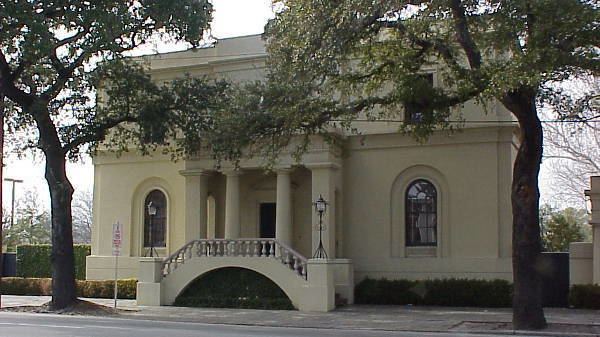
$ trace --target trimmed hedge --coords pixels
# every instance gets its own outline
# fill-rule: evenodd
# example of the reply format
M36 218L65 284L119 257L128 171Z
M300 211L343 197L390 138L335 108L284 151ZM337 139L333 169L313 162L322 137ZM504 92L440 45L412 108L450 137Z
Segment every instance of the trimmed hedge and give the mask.
M374 279L366 278L355 287L355 300L356 304L416 305L459 306L484 307L510 307L512 302L512 286L508 281L502 280L447 279L421 280L417 281L409 280L400 280Z
M2 282L0 285L0 293L7 295L51 296L52 292L51 286L52 280L49 278L29 278L10 277L6 278L2 278ZM89 298L113 298L114 294L114 280L108 280L100 281L76 280L77 290L77 296ZM136 299L136 290L137 280L133 279L118 280L118 298L123 299Z
M256 309L279 310L293 310L295 309L289 299L285 298L235 298L199 297L178 297L174 304L175 306L190 307L228 308Z
M570 290L569 297L569 305L575 308L592 309L600 309L600 285L589 284L587 285L573 285Z
M17 248L17 276L25 278L48 278L52 277L51 254L51 245L19 245ZM91 246L78 244L73 246L74 250L75 274L76 279L81 280L85 280L86 261L86 257L91 254Z
M204 307L239 308L268 309L294 309L292 303L282 290L272 281L266 277L256 272L247 269L228 267L209 272L194 280L176 299L173 305L180 306Z

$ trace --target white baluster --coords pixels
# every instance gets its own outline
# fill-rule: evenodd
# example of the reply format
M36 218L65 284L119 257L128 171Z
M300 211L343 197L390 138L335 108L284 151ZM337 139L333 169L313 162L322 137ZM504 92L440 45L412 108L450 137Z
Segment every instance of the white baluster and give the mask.
M267 252L266 246L266 242L265 241L261 241L261 246L262 248L261 253L261 257L265 257Z
M306 262L303 262L302 265L302 275L304 279L307 279L307 266Z
M253 240L254 252L254 256L258 257L259 255L260 257L259 252L259 242L255 240L254 242Z
M246 256L249 257L251 256L251 241L245 241L246 243Z
M269 255L270 257L275 258L275 241L270 241L269 244L270 244Z
M221 254L221 243L222 242L218 241L216 243L216 255L220 256Z
M196 256L201 257L203 256L203 252L202 247L203 249L203 244L200 240L196 245Z
M285 263L289 268L290 264L290 255L286 248L284 251L285 257Z

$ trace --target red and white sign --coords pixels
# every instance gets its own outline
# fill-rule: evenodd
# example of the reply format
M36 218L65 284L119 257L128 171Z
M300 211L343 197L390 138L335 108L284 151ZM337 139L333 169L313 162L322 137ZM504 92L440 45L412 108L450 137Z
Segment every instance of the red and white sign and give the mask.
M118 222L113 224L112 236L112 240L113 256L120 256L120 253L122 241L123 227L121 223Z

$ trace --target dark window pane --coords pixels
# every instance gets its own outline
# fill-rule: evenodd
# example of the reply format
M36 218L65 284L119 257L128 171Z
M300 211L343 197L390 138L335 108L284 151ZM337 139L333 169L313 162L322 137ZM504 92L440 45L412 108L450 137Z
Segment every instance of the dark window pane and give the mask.
M419 179L411 183L408 188L406 194L405 206L406 212L406 242L407 246L435 246L437 242L437 192L433 184L423 179Z
M166 227L167 205L166 196L159 190L152 190L147 196L144 203L144 247L166 247ZM152 216L148 213L148 205L151 201L154 207L156 207L156 215Z
M424 74L418 76L416 81L414 83L414 91L420 93L411 100L405 103L404 108L404 120L406 123L415 124L422 122L426 113L431 112L431 109L428 104L427 99L422 92L428 92L433 86L433 74Z

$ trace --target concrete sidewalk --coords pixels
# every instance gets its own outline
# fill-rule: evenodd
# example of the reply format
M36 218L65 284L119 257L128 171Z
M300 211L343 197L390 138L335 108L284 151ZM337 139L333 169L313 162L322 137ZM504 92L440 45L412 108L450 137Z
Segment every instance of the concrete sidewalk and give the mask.
M521 335L526 333L512 330L510 323L512 314L510 309L457 308L439 307L379 306L356 305L344 307L328 313L317 313L293 311L238 309L193 308L171 307L151 307L137 306L134 300L118 300L119 308L125 310L120 316L124 318L130 318L154 320L239 325L268 326L306 328L315 328L402 331L485 333ZM600 336L600 311L553 308L547 308L545 311L549 326L547 330L526 334L531 335L572 336ZM46 296L15 296L3 295L2 300L3 307L39 305L51 300ZM113 301L108 299L85 299L103 305L112 306Z

